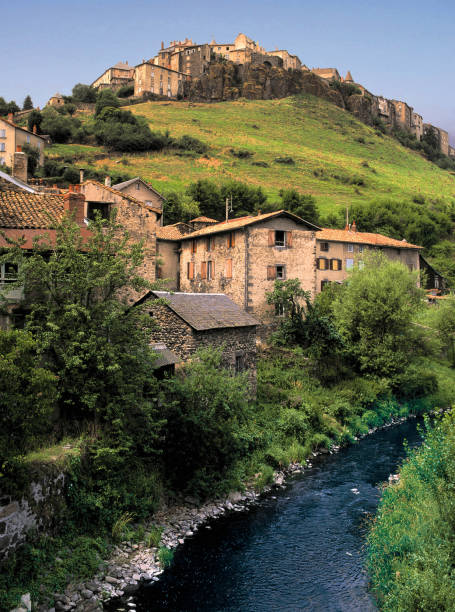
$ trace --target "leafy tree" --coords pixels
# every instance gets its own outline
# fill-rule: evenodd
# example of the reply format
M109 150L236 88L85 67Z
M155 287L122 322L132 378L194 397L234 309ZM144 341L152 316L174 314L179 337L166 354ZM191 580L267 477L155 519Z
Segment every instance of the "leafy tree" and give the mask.
M189 196L174 192L170 192L166 194L164 206L164 217L166 225L176 223L180 221L187 222L199 216L200 212L198 204L192 200Z
M225 203L216 184L209 180L205 179L201 179L196 182L189 185L187 192L191 199L198 203L201 214L219 220L223 219L225 215Z
M299 216L305 220L317 225L319 222L319 216L315 199L313 196L305 194L300 194L294 189L288 189L284 190L282 189L279 193L281 200L281 207Z
M225 200L232 197L233 211L233 216L243 216L261 210L267 199L261 187L255 188L239 181L230 181L222 185L220 191L220 198L225 208ZM224 208L223 213L220 218L224 218Z
M132 96L134 93L134 85L123 85L117 92L117 96L120 98L126 98Z
M15 101L10 101L7 105L7 113L15 113L20 111L20 107L17 105Z
M31 98L30 95L27 95L23 103L23 110L29 110L33 109L33 103Z
M57 376L43 366L37 358L38 345L30 333L22 330L0 331L0 477L5 467L5 461L30 450L48 432L52 414L56 406L57 394Z
M38 148L33 146L29 144L23 144L23 150L27 155L27 171L30 176L35 176L36 171L38 167L40 158L40 152Z
M42 121L40 126L42 133L49 134L52 140L58 143L66 143L73 139L72 138L76 129L80 127L80 122L76 119L74 119L67 115L62 115L52 108L45 108L42 113Z
M241 425L248 421L248 405L245 390L247 385L246 374L234 376L230 371L223 369L221 359L221 349L204 349L197 352L192 361L186 364L182 374L170 379L164 383L163 412L167 422L164 431L164 449L163 457L167 479L175 490L192 492L204 497L216 491L217 484L228 476L233 464L246 450L245 443L238 434Z
M418 345L416 328L412 324L412 318L421 305L423 291L417 287L417 272L410 272L403 264L389 260L384 254L376 252L365 254L363 267L355 266L350 274L343 291L339 293L333 304L336 325L346 344L348 353L361 372L392 379L403 372L413 360Z
M432 265L447 279L451 287L455 287L455 243L448 240L444 240L432 246L429 253Z
M95 114L96 118L100 114L103 109L107 107L117 108L120 106L120 102L118 98L111 89L105 89L100 92L96 99Z
M36 126L36 129L38 134L42 133L41 130L41 125L43 118L43 114L39 111L34 109L28 116L27 121L27 126L30 131L33 131L34 126Z
M96 90L92 87L84 84L78 83L73 87L72 92L72 97L75 102L79 102L92 103L96 102L98 94Z

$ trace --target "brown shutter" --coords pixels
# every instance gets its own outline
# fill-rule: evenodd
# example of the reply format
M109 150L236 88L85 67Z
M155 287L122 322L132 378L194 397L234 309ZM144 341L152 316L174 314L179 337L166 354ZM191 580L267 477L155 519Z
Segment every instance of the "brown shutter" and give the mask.
M188 279L193 280L194 278L194 263L192 262L188 262L187 265L187 275Z
M342 270L342 261L340 258L338 261L339 265L339 268L337 269Z
M207 277L207 264L206 262L202 262L201 265L201 279L206 279Z
M268 235L268 246L274 246L275 242L275 231L273 230L269 230Z
M274 280L276 277L276 266L274 265L270 265L268 266L267 267L267 280Z
M235 232L233 232L235 231L231 232L231 247L235 247Z
M287 233L286 231L286 243L288 247L292 247L292 231L288 231Z
M213 251L215 247L215 240L213 237L211 240L211 250Z

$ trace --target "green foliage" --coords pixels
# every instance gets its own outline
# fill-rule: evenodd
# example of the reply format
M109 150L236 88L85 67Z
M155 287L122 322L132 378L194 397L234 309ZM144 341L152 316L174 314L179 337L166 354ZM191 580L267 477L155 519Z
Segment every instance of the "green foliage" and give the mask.
M97 96L95 110L95 117L98 117L102 111L106 108L118 108L121 104L118 98L112 90L108 89L103 89Z
M134 95L134 85L124 85L116 92L118 97L121 98L126 98L131 96Z
M40 127L41 133L48 134L54 142L61 143L66 143L74 139L78 129L82 126L79 120L68 115L59 113L54 107L46 107L42 112L42 121Z
M111 532L112 537L114 541L118 542L122 540L125 536L125 532L129 524L133 521L134 515L130 512L124 512L115 522L112 527Z
M159 547L161 540L163 528L155 525L153 525L148 532L145 537L145 542L146 546L150 548L155 547L155 548Z
M164 435L163 457L166 479L175 490L190 491L204 497L213 492L228 477L230 469L246 450L245 443L238 434L239 427L248 419L248 405L245 391L248 386L245 375L235 375L221 366L221 349L204 349L199 351L191 362L185 365L184 374L165 381L162 412L166 420Z
M232 149L231 147L230 152L233 156L238 158L241 159L247 159L251 158L254 154L254 153L247 149Z
M198 204L192 200L189 196L174 192L170 192L165 195L164 212L165 225L172 224L179 222L187 222L194 218L198 217L200 214L200 210Z
M418 289L416 273L411 273L402 263L390 261L382 253L365 253L363 267L356 265L350 275L344 289L338 296L333 305L336 325L346 343L348 352L361 372L387 377L392 379L405 370L413 358L417 346L416 329L412 324L412 318L421 303L422 291Z
M29 332L21 330L12 330L8 331L0 331L0 406L0 478L5 468L5 461L25 452L37 444L49 430L52 414L56 407L57 393L57 376L41 364L37 358L38 345Z
M282 189L279 193L281 199L280 208L293 213L307 221L316 225L319 223L319 216L315 198L312 195L300 194L294 189Z
M33 103L30 95L27 95L24 100L22 109L25 110L29 110L33 109Z
M410 452L400 471L400 483L386 488L368 538L368 566L374 589L381 609L406 611L423 610L452 610L455 597L455 582L453 574L453 562L455 550L455 419L453 410L433 426L428 424L424 443L421 448Z
M290 165L295 165L295 161L292 157L288 156L285 156L281 157L276 157L274 160L275 162L279 164Z
M88 85L78 83L73 87L72 92L72 97L75 102L79 102L92 103L96 102L98 95L96 89Z
M163 546L159 548L158 555L158 559L161 565L164 569L170 566L172 563L174 556L174 551Z
M43 117L41 112L37 110L34 110L28 115L27 120L27 126L30 131L33 131L33 127L36 126L37 133L41 135L41 125Z
M29 144L23 144L22 147L23 151L27 156L27 170L29 176L35 176L39 163L41 154L39 149Z
M21 110L19 106L17 105L15 101L11 100L10 102L6 102L4 98L0 96L0 116L5 116L9 114L7 113L15 113L20 111Z
M200 214L220 220L225 218L226 199L232 200L233 216L240 216L250 214L261 209L265 203L267 198L263 191L260 187L256 188L237 181L231 181L224 183L220 186L213 182L205 179L192 184L187 188L187 193L199 206Z

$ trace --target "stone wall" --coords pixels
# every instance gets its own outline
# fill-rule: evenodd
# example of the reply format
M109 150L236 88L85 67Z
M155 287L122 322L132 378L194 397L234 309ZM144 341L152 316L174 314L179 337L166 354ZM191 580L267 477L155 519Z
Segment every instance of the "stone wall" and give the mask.
M63 491L66 477L59 467L46 465L39 468L30 467L30 482L25 488L21 495L10 495L0 491L0 562L25 541L28 531L32 529L40 532L51 533L58 528L59 524L65 516L66 506Z

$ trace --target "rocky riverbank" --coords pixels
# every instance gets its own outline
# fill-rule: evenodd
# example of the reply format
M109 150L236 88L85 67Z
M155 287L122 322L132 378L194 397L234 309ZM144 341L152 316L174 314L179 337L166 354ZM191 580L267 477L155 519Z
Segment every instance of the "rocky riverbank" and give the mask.
M136 591L142 582L157 581L164 570L160 561L158 547L148 547L145 542L135 543L126 541L114 547L111 557L104 563L100 565L98 573L90 580L82 583L68 585L64 593L54 594L55 607L41 606L37 608L40 612L54 612L63 611L88 612L103 609L103 604L113 599L124 598L130 609L134 608L134 604L127 601L130 595ZM261 496L267 494L274 488L283 487L286 479L312 467L311 461L307 459L304 464L294 463L283 469L274 473L273 483L258 491L253 482L242 492L233 492L225 498L214 499L198 507L196 499L186 498L183 504L165 508L156 513L144 526L146 533L154 528L158 527L162 530L160 546L172 550L184 543L185 539L192 536L202 527L210 528L207 522L231 512L242 512L258 502ZM381 427L370 429L368 433L358 437L359 440L379 430L403 423L407 419L403 418L394 419ZM332 454L340 450L340 446L332 446L330 450L325 449L312 453L313 458L326 454ZM16 608L14 612L25 612L27 607Z

